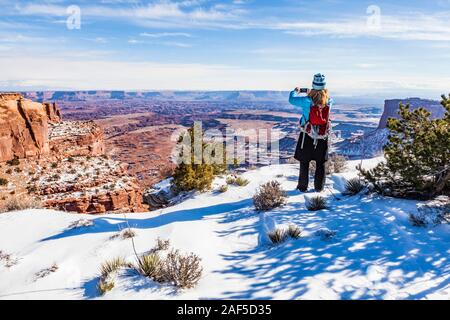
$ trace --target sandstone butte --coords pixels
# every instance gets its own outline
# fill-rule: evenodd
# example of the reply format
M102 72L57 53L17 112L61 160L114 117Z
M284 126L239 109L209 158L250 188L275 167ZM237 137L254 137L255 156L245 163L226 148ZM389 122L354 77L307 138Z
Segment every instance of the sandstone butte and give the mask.
M105 160L108 164L108 168L98 177L86 178L80 182L76 178L70 181L61 178L58 182L48 178L50 174L56 175L48 169L44 172L42 163L56 163L58 174L66 179L69 175L69 168L72 172L75 165L79 171L82 166L77 162L68 165L67 158L78 157L97 158L103 161L101 157L105 157L105 147L103 131L94 121L62 121L61 112L55 103L40 103L25 99L18 93L0 93L0 163L16 158L25 159L27 163L35 163L35 168L41 168L34 180L41 181L35 185L34 195L41 201L45 207L68 211L93 214L109 212L130 212L143 211L142 192L135 178L129 176L125 165L112 160ZM100 172L101 166L95 169ZM88 170L93 168L85 165ZM111 167L117 168L111 171Z

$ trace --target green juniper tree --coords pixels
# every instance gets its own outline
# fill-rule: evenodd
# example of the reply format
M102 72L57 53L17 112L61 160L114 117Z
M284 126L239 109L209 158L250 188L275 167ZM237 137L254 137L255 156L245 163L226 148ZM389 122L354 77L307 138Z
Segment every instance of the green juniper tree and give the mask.
M223 143L211 141L206 141L200 124L196 123L181 136L178 142L181 149L179 156L180 162L174 171L173 182L179 191L188 191L195 190L204 191L210 188L215 176L219 174L225 173L227 168L226 159Z
M400 104L399 119L392 118L388 120L387 127L390 131L387 144L384 148L386 162L381 163L371 170L359 169L363 177L374 185L375 191L389 196L422 199L427 199L442 194L450 194L450 97L443 95L441 103L446 110L445 118L430 120L430 112L422 108L410 112L409 105Z

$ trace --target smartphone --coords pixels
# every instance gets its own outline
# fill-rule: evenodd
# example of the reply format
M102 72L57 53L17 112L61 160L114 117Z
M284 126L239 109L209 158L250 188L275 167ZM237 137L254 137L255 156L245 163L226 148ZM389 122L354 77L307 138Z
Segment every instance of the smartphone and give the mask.
M307 93L308 91L308 89L306 88L300 88L299 91L299 93Z

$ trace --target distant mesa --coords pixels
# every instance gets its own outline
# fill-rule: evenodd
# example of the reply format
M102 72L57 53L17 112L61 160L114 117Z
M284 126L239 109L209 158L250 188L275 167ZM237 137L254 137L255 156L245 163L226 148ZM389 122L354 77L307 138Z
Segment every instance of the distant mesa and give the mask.
M109 100L148 99L158 101L168 101L172 100L185 101L226 101L230 102L249 101L282 101L286 102L288 93L281 91L112 91L91 90L87 91L34 91L22 92L23 96L26 98L41 102L46 101L79 101L102 100L102 99Z
M445 110L439 101L425 99L415 98L409 98L405 99L394 99L385 101L384 110L379 124L378 129L382 129L386 128L388 118L399 118L398 112L400 103L406 104L410 104L410 109L415 110L421 107L426 109L431 112L431 118L435 119L444 117L445 113Z

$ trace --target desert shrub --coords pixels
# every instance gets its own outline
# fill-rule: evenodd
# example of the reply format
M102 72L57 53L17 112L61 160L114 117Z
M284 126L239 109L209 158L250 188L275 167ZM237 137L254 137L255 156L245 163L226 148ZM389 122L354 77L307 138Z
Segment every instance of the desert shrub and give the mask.
M140 256L138 260L137 270L140 274L153 280L159 282L163 281L165 277L163 268L163 264L158 254L156 253Z
M287 230L287 235L292 238L295 239L299 239L301 236L302 231L298 226L291 224L290 224Z
M278 174L277 173L276 178L283 178L284 176L284 174Z
M20 259L15 258L10 254L1 250L0 251L0 262L2 262L6 268L10 268L18 264L19 260Z
M184 255L185 254L180 254L178 250L172 251L167 254L164 264L164 275L167 280L171 282L178 287L183 288L193 288L197 284L201 277L203 270L200 264L201 260L198 256L192 253Z
M315 196L308 199L307 198L306 205L307 209L310 211L317 211L328 208L327 207L327 203L325 198L321 196Z
M86 227L90 227L94 225L94 224L93 220L87 219L79 219L81 220L73 221L68 227L68 229L74 229Z
M58 163L57 162L53 162L51 165L51 169L52 167L53 169L58 167Z
M339 173L343 172L347 165L345 157L341 155L333 154L331 156L330 154L328 161L325 162L325 171L327 175L329 175L335 173ZM314 176L316 168L316 163L315 161L311 161L310 166L310 174Z
M276 181L270 181L260 187L257 193L253 198L253 202L256 210L261 211L265 211L273 209L279 207L283 205L287 202L287 196L285 191L281 187L280 183Z
M238 186L245 186L249 184L250 182L249 180L241 177L237 177L235 181L235 184Z
M282 243L286 241L289 235L288 234L286 230L281 228L276 228L275 230L271 231L267 234L269 238L274 245L277 245Z
M101 277L97 285L97 289L100 294L103 295L113 289L115 285L115 282L113 278L111 277L109 277L104 279L102 278Z
M21 171L23 170L19 167L16 167L14 170L14 172L19 173L23 172Z
M108 260L101 264L100 271L102 277L105 278L109 276L111 274L116 272L127 265L126 261L121 257L118 257Z
M329 162L331 167L333 167L329 169L334 173L340 173L344 171L347 165L347 161L345 156L340 155L336 154L334 154L330 156L328 162Z
M4 178L0 178L0 186L4 186L8 185L8 180Z
M366 182L363 180L359 178L353 178L351 179L346 181L345 187L345 191L342 193L345 195L353 196L358 194L366 188Z
M121 238L124 239L128 239L133 238L137 235L136 234L134 230L130 228L127 228L121 231Z
M395 197L421 199L429 199L442 194L450 195L450 97L442 96L442 106L447 110L444 118L431 120L430 117L431 113L424 108L420 108L413 111L409 111L409 105L400 104L399 119L389 118L387 125L389 132L388 142L384 149L384 154L386 161L379 164L374 168L369 170L359 169L365 179L373 185L373 189L378 193Z
M117 257L110 260L108 260L101 264L100 271L101 276L97 284L97 288L100 294L104 294L109 291L113 289L115 285L114 276L120 269L129 266L124 259L120 257Z
M20 165L20 161L19 159L15 157L14 159L9 160L5 163L7 163L7 165L12 166L16 166Z
M232 176L230 176L226 178L226 182L228 185L232 185L235 184L236 180L236 177Z
M219 187L219 192L224 193L228 191L228 185L223 185Z
M41 270L36 273L35 276L38 279L43 278L51 274L52 273L56 272L59 268L57 264L55 263L53 263L52 266Z
M33 198L26 196L11 196L5 201L4 208L0 212L4 212L17 211L29 209L37 209L42 207L42 204L37 200Z
M210 189L213 181L216 176L225 172L227 168L225 153L223 144L208 142L205 141L203 132L198 124L194 124L185 135L181 136L179 140L179 146L181 149L179 155L180 164L175 168L173 176L173 184L181 191L190 191L194 190L203 191ZM195 144L196 140L201 140L202 159L195 158L196 152ZM220 152L222 154L216 154Z
M10 168L6 170L5 173L7 174L11 174L12 172L12 170Z
M168 239L165 240L160 238L157 238L155 247L152 249L155 251L161 251L168 250L170 246L170 240Z
M70 163L74 163L75 161L76 160L72 157L68 157L70 158L67 158L67 161Z

